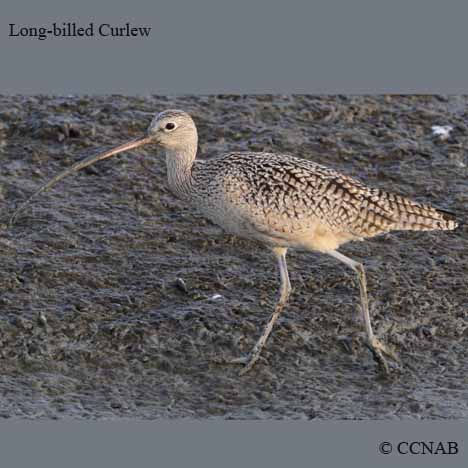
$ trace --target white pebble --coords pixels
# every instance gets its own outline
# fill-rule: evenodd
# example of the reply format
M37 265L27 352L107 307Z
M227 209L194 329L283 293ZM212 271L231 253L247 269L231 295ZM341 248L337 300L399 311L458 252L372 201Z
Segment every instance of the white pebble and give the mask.
M434 136L438 136L441 140L447 140L450 134L453 129L453 126L449 125L442 126L438 125L435 125L431 127L432 132Z

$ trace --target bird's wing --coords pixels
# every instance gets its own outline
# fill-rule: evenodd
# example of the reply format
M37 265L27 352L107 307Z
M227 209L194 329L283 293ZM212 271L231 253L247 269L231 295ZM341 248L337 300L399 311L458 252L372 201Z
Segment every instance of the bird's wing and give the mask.
M221 163L226 175L224 179L225 188L231 191L233 200L241 201L253 211L269 213L286 223L291 222L306 223L307 218L319 222L334 233L348 233L357 237L369 237L396 229L424 230L429 229L454 229L454 221L449 221L449 216L430 207L379 189L368 187L360 181L330 168L308 160L287 155L264 153L240 153L227 156Z
M369 237L392 230L451 230L457 227L454 214L441 210L436 209L428 205L416 202L406 197L379 189L367 186L355 178L342 174L332 169L307 161L305 165L309 167L312 174L320 174L322 183L315 194L329 209L321 215L329 219L328 223L335 230L343 230L364 237Z
M240 177L244 182L242 195L251 206L262 204L265 210L273 210L280 216L286 216L300 221L308 218L318 221L332 232L347 232L358 237L373 235L378 232L388 231L396 221L390 206L381 202L377 193L356 179L342 174L332 169L304 159L287 155L259 153L246 156L237 169L244 176Z

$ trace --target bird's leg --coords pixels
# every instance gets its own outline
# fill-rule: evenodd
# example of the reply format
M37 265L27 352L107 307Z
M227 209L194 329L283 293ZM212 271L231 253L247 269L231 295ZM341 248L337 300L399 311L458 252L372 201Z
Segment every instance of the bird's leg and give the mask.
M351 259L342 254L337 251L330 251L329 254L347 265L357 273L359 281L362 317L364 322L367 338L367 345L373 354L378 363L381 365L383 371L388 374L389 372L388 365L383 355L386 355L397 362L398 360L397 356L382 343L374 334L372 329L369 311L366 280L365 270L362 264Z
M275 323L287 302L291 291L291 287L287 268L286 257L287 248L284 248L277 247L272 249L276 256L279 268L281 285L280 290L280 297L270 318L261 336L248 356L233 360L232 363L238 363L245 364L245 367L241 370L240 375L242 375L249 371L254 365L258 359Z

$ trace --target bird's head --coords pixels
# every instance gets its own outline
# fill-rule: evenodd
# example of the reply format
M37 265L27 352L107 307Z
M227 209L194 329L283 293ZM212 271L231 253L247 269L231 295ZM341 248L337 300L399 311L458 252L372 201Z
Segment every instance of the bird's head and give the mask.
M179 110L167 110L156 115L153 119L147 131L148 136L157 145L165 149L175 151L182 150L188 147L196 147L197 143L197 131L193 119L186 112Z

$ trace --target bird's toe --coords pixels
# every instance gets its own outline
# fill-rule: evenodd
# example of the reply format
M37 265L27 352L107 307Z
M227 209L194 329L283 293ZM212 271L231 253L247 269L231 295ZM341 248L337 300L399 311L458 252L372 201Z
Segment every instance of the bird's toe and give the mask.
M400 362L398 357L395 353L379 340L374 337L372 339L367 341L366 344L367 346L373 354L374 358L378 364L383 374L388 375L390 374L390 369L385 356L398 364Z
M399 357L396 354L392 349L390 349L388 345L386 345L376 338L374 337L371 341L370 345L373 349L378 350L387 357L396 362L399 363L400 361Z
M213 360L217 364L228 364L243 365L244 367L240 370L239 375L243 375L250 371L254 365L259 359L259 357L251 354L247 354L236 358L230 358L218 357Z

